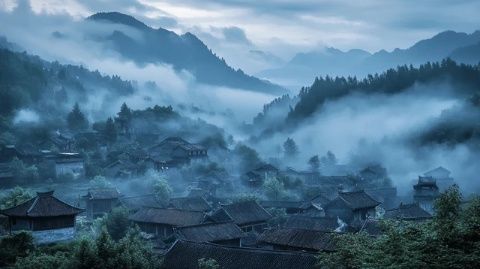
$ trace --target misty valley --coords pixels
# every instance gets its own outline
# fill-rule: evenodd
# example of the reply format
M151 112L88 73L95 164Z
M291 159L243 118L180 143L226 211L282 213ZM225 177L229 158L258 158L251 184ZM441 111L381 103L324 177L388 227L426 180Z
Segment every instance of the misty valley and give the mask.
M480 31L431 31L409 36L411 43L400 49L377 38L366 42L344 29L364 26L357 16L348 17L300 15L295 12L318 12L322 4L267 1L259 5L245 2L219 3L209 0L202 5L188 1L65 1L14 0L0 3L0 215L0 268L173 268L186 269L297 268L480 268ZM281 20L290 41L263 28L293 11L296 26L337 25L339 33L326 31L331 37L305 46L306 38ZM252 18L249 32L235 25L236 16ZM391 22L392 31L407 31L407 26L397 27ZM100 10L118 10L122 12L96 12ZM257 12L265 12L266 23ZM349 34L355 38L346 45Z

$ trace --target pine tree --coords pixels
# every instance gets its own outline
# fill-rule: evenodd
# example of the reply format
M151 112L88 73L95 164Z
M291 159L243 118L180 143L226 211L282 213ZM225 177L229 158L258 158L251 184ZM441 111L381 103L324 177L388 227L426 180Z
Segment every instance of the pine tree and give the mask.
M129 131L130 126L130 122L132 118L132 112L130 108L128 107L126 103L123 103L121 107L120 112L117 113L118 117L116 118L116 122L117 120L119 124L121 129L124 133L128 133Z
M109 117L106 122L105 127L104 133L105 137L108 142L113 143L116 141L117 137L117 132L116 127L112 118Z
M312 172L318 172L320 167L320 160L318 156L319 155L314 155L309 159L308 163L310 167Z
M87 129L89 124L88 121L85 116L81 111L79 106L76 102L72 110L68 115L67 117L67 121L69 129L73 131L77 131Z
M286 157L295 157L298 153L298 148L295 142L292 138L287 138L283 145L284 149L284 153Z

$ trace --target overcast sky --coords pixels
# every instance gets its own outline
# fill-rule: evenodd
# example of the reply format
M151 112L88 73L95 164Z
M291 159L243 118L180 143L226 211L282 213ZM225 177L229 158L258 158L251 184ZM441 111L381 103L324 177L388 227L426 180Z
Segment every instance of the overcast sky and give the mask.
M345 50L359 48L372 52L382 49L406 48L421 39L428 38L439 32L446 30L462 31L470 33L480 28L480 0L363 0L359 1L343 0L201 0L30 0L33 12L46 16L67 14L78 20L100 11L118 11L133 15L153 27L162 27L181 33L189 31L197 35L218 54L230 61L233 66L251 65L240 51L256 51L252 56L266 58L270 61L280 61L275 55L287 61L296 52L316 50L326 46L330 46ZM0 10L11 11L15 8L18 0L0 0Z

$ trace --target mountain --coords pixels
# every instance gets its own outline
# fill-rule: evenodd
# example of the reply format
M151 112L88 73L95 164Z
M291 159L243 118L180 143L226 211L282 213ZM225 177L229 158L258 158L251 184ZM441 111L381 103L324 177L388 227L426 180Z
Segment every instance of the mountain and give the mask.
M117 12L110 12L106 13L98 13L91 16L86 20L97 23L110 24L112 27L110 32L104 36L100 36L91 37L91 39L101 43L105 48L114 50L119 53L124 57L133 61L139 64L158 63L165 63L171 65L177 70L187 70L195 76L198 82L212 85L229 87L276 94L284 92L284 89L279 86L246 74L240 69L235 70L231 67L222 59L217 56L199 39L194 35L188 32L182 35L180 35L162 28L154 29L137 20L133 17ZM123 26L127 26L140 32L140 37L133 34Z
M410 90L413 86L421 84L426 86L418 88L419 93L432 94L430 85L448 85L452 87L448 94L453 98L463 100L478 93L480 85L480 76L479 65L472 66L458 64L449 58L438 62L423 64L418 67L406 66L400 66L395 69L390 69L379 74L371 75L364 79L358 79L350 77L321 77L316 79L310 87L303 87L298 96L292 97L279 98L264 106L263 111L253 120L256 125L253 129L263 138L267 138L275 132L291 129L293 130L304 123L306 124L322 111L323 105L327 102L335 102L339 99L356 94L365 96L367 100L369 96L378 95L393 96ZM432 99L438 94L442 94L440 89L432 95ZM266 125L264 118L269 119ZM477 124L475 121L470 123Z
M371 74L377 73L387 69L401 65L412 65L417 66L424 63L439 61L448 57L452 58L459 62L473 64L480 62L480 53L478 49L480 46L480 31L469 34L451 31L446 31L438 34L429 39L422 40L407 49L396 49L390 52L382 50L372 54L362 50L352 50L344 52L334 48L330 48L320 51L304 53L299 53L292 58L287 64L280 68L267 70L261 72L257 75L273 81L290 79L291 84L297 88L311 82L312 78L325 75L336 76L358 76L362 77Z

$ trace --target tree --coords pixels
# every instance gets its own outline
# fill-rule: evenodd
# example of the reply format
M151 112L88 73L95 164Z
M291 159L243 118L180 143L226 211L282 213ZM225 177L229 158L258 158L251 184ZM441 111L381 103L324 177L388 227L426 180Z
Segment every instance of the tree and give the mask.
M38 169L35 165L30 166L26 166L23 162L23 161L15 157L10 163L10 167L12 168L15 179L22 181L29 181L29 182L37 180L39 178L39 174Z
M77 131L87 129L89 124L87 119L83 113L81 111L78 103L75 103L75 104L72 110L67 116L67 122L69 129L73 131Z
M338 161L337 160L336 156L330 151L328 151L324 157L323 155L320 159L321 166L326 167L330 167L336 165Z
M89 181L89 184L91 188L107 188L112 187L112 184L103 176L96 175L93 179Z
M145 176L153 180L153 190L156 198L159 203L163 205L167 205L169 201L172 192L171 188L166 179L157 172L152 170L148 170Z
M110 117L109 117L106 122L104 131L104 135L106 139L109 143L113 143L116 141L117 137L117 132L115 124L112 118Z
M292 138L287 138L283 145L284 151L284 155L289 158L294 157L298 154L298 148L295 142Z
M105 226L108 232L112 239L117 241L124 237L127 233L130 227L129 213L127 209L122 207L113 208L112 211L105 216Z
M320 160L318 156L319 155L314 155L309 159L308 163L312 172L318 172L320 167Z
M24 232L20 232L9 236L3 237L0 241L0 267L4 267L11 264L15 263L16 259L26 257L30 252L34 250L33 238L30 233Z
M270 199L277 201L281 199L284 195L285 193L285 189L283 184L277 178L273 177L270 177L265 180L263 187L264 185L265 191L265 195Z
M5 194L0 195L0 209L5 209L13 207L33 198L33 196L30 191L21 187L18 186L8 192L3 193Z
M209 258L200 258L202 259L198 259L198 268L201 269L219 269L220 267L218 263L215 259Z
M117 116L116 120L119 124L120 125L120 129L125 133L127 133L129 132L130 124L132 117L132 112L130 108L128 107L126 103L123 103L120 109L120 112L117 113L118 118Z

